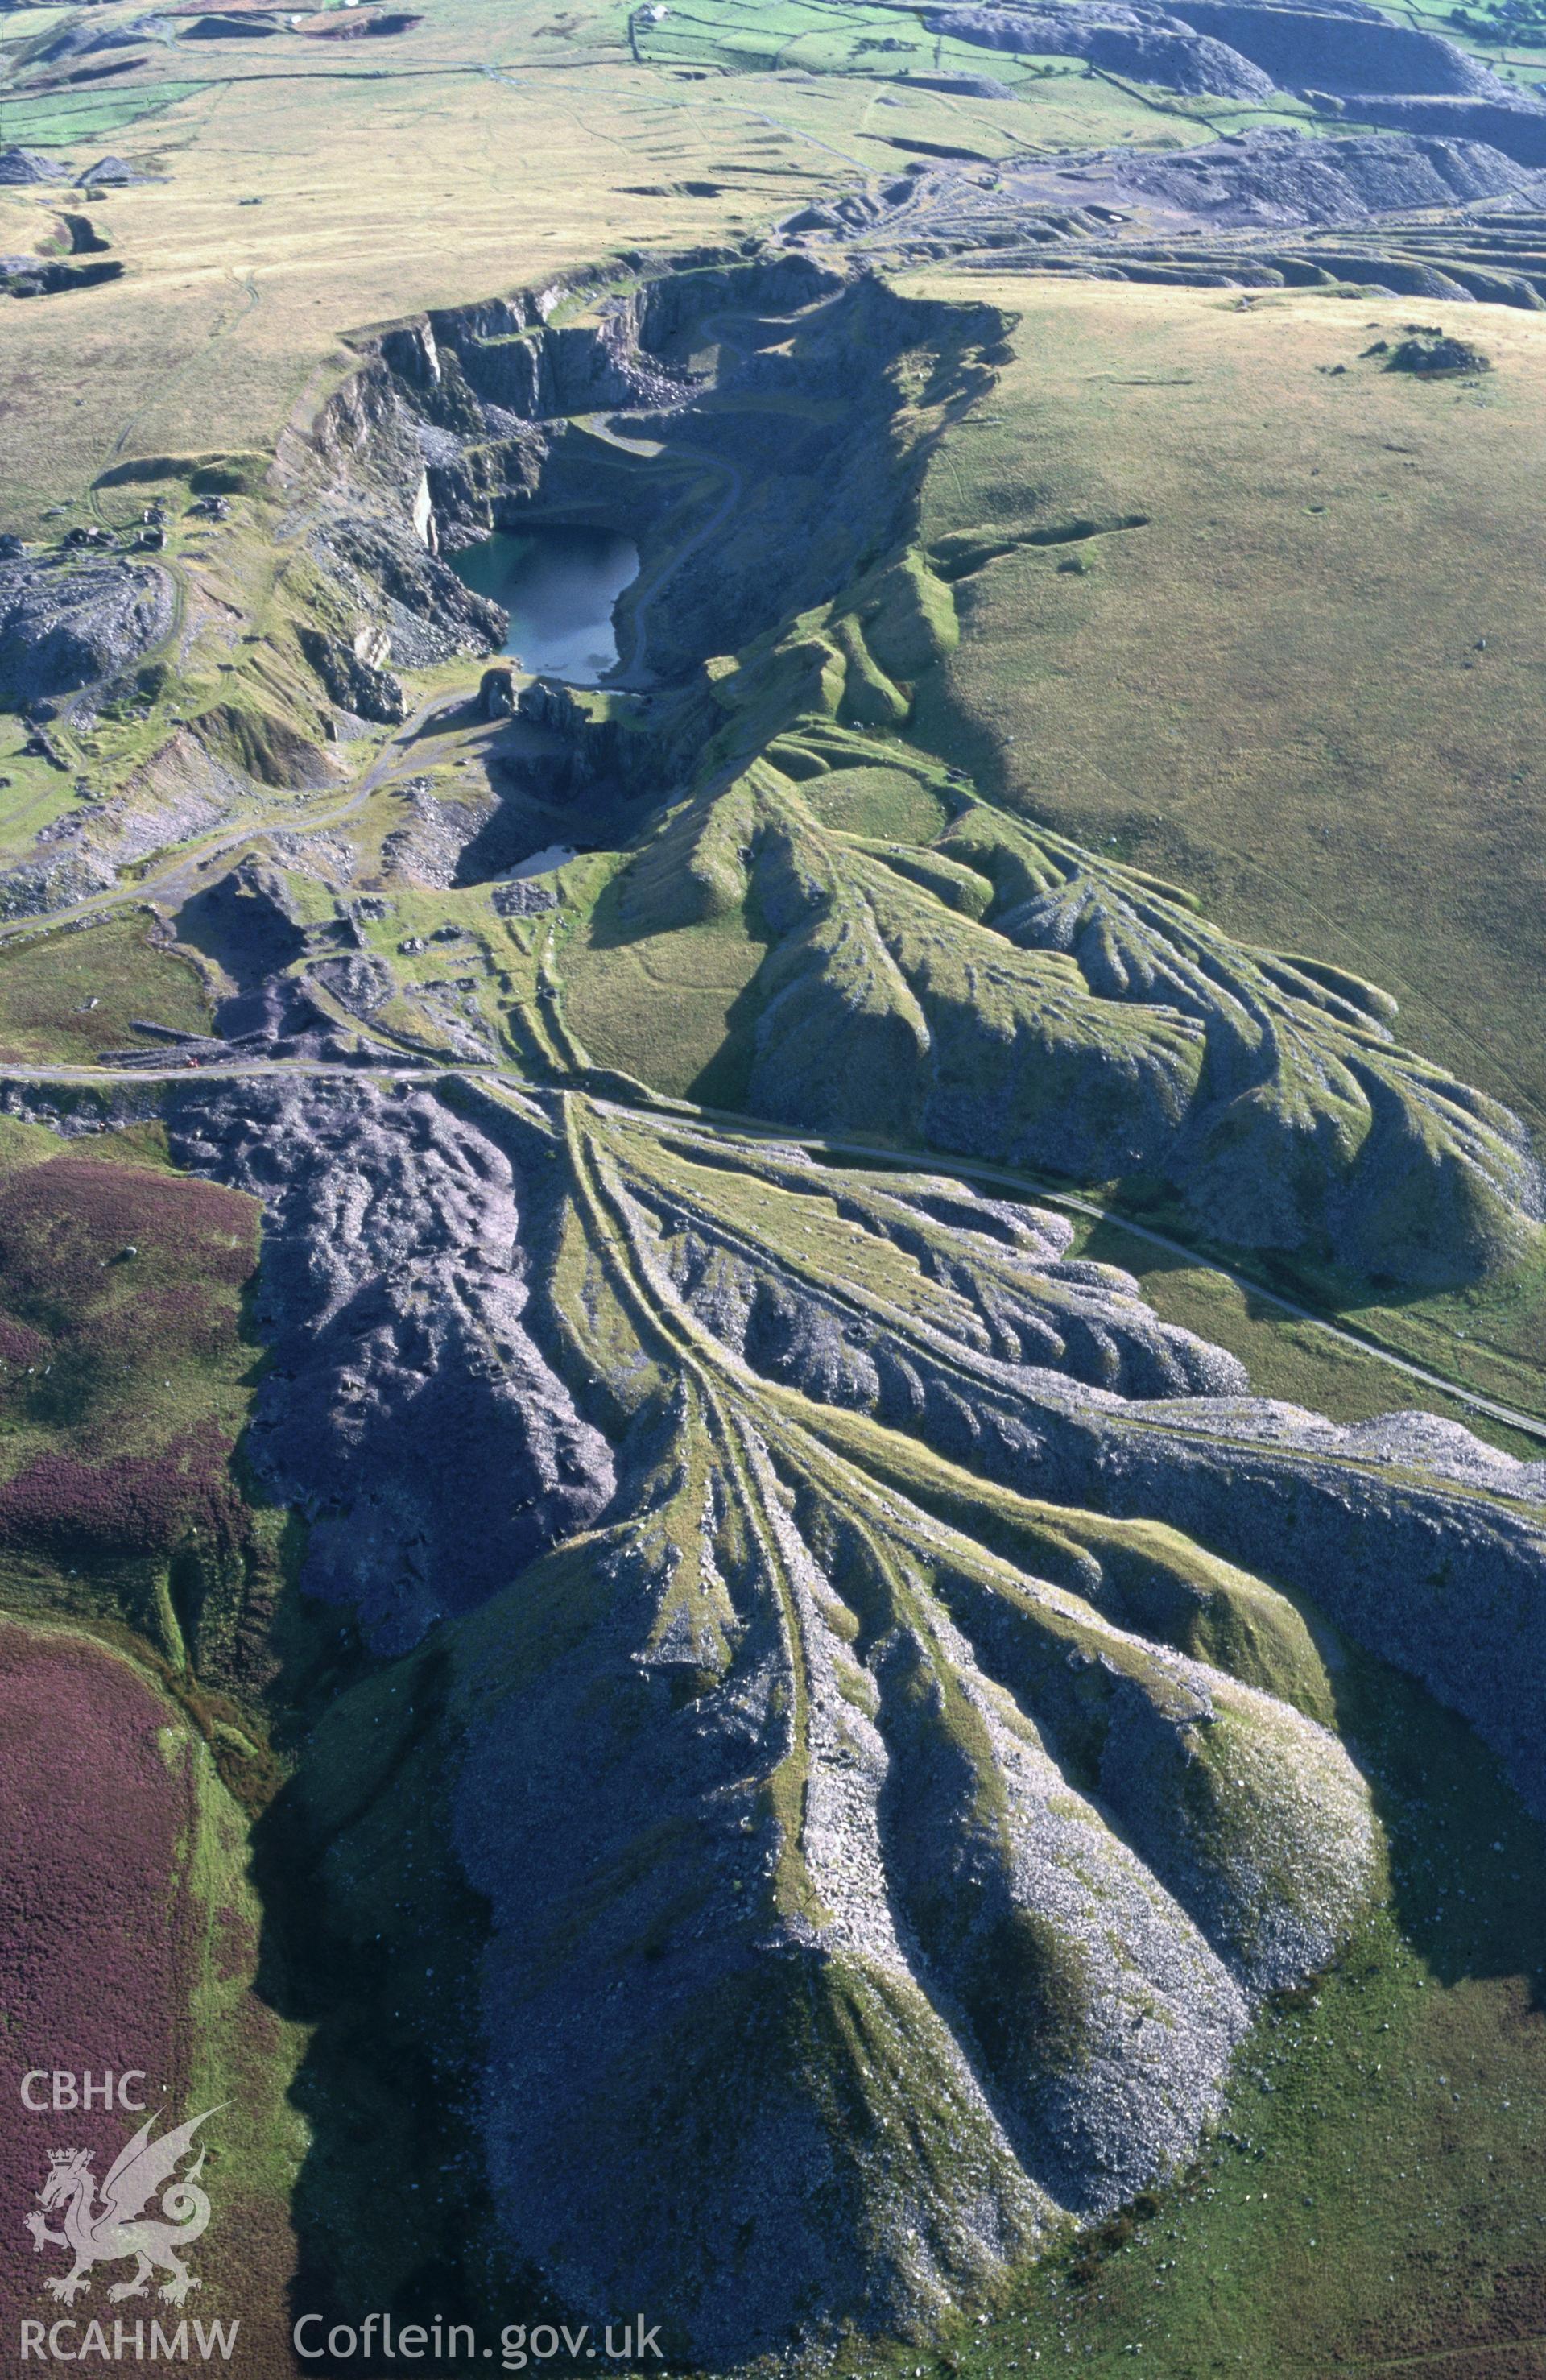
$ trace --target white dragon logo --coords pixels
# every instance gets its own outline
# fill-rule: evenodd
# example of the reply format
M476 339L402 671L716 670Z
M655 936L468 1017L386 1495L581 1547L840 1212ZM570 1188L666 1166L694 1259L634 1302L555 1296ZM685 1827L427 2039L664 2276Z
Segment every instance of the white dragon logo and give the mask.
M73 2252L74 2266L66 2276L50 2276L43 2285L55 2299L72 2304L79 2292L90 2289L91 2265L137 2258L135 2276L109 2289L112 2302L147 2294L152 2267L171 2275L158 2294L177 2306L201 2283L188 2272L178 2252L202 2235L211 2218L210 2200L198 2183L204 2163L204 2148L187 2175L165 2191L159 2209L169 2220L144 2219L142 2210L188 2152L196 2131L219 2108L211 2108L151 2142L154 2114L119 2154L102 2184L101 2205L90 2150L52 2150L50 2172L37 2194L40 2207L24 2216L37 2252L54 2245ZM47 2228L46 2211L63 2206L63 2231Z

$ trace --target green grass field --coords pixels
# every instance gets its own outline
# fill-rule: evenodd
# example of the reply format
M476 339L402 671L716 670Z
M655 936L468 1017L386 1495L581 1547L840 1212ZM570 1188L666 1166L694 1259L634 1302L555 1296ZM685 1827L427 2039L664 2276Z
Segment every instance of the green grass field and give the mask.
M862 13L878 30L812 36L813 10L790 5L743 39L729 16L671 28L683 54L630 57L625 7L586 6L553 15L528 0L500 9L496 32L473 0L430 0L412 31L361 46L284 31L263 42L182 42L175 60L159 45L108 91L11 89L4 138L77 149L114 135L155 178L105 196L93 217L127 269L125 279L30 311L0 370L0 455L11 518L29 528L47 504L83 501L97 472L134 455L272 445L297 408L304 418L348 367L347 334L429 305L450 304L595 264L622 249L660 250L747 236L823 192L904 164L912 140L997 155L1009 148L1207 138L1209 127L1153 95L1059 70L984 115L984 103L895 85L919 44L909 20L879 8ZM835 74L822 46L900 39L902 50L866 53ZM36 200L10 193L3 211L17 247ZM39 404L38 392L67 382L75 394L58 407ZM784 49L815 39L815 71ZM134 19L123 6L98 11L103 25Z
M103 1509L100 1529L85 1524L78 1568L139 1558L140 1547L163 1551L157 1497L164 1488L174 1535L184 1500L197 1536L197 1496L185 1500L176 1480L210 1467L188 1451L206 1429L233 1444L246 1420L255 1359L243 1320L243 1292L256 1259L256 1217L248 1201L187 1180L171 1169L158 1128L143 1126L94 1138L77 1155L39 1127L6 1120L0 1133L0 1228L7 1332L0 1416L0 1475L13 1481L43 1456L58 1455L98 1470L142 1458L166 1463L165 1477L147 1482L142 1512ZM40 1510L51 1529L55 1517L51 1504Z
M44 148L95 145L191 95L200 88L196 80L163 79L144 82L123 91L60 91L12 98L0 108L0 134L6 141Z
M151 1047L150 1040L130 1029L139 1018L195 1035L209 1029L212 1008L204 986L187 956L151 941L145 918L119 914L85 932L21 935L0 948L0 1056L14 1060L89 1062L104 1050Z
M922 285L1002 303L1018 316L1013 356L992 396L942 445L925 488L924 536L1143 513L1148 526L1088 540L1077 573L1057 568L1061 550L1021 549L956 586L967 633L923 704L923 724L1025 811L1189 886L1241 937L1354 966L1397 996L1407 1035L1538 1122L1546 1115L1546 1063L1527 988L1546 967L1540 824L1546 691L1527 625L1546 514L1529 432L1546 389L1546 322L1495 308L1463 312L1497 367L1484 382L1425 386L1359 358L1408 318L1409 303L1287 293L1243 303L1230 293L972 278Z
M1359 1352L1314 1325L1286 1315L1271 1300L1242 1288L1225 1274L1166 1253L1110 1220L1081 1225L1075 1242L1079 1254L1119 1266L1140 1280L1145 1298L1165 1319L1229 1349L1246 1364L1254 1391L1297 1403L1340 1422L1354 1423L1402 1407L1436 1412L1524 1461L1540 1460L1541 1443L1395 1371L1374 1354ZM1454 1338L1435 1332L1405 1351L1455 1377ZM1521 1366L1511 1390L1527 1407L1532 1392L1539 1393L1539 1375ZM1378 1334L1396 1346L1395 1332ZM1494 1380L1494 1390L1502 1402L1503 1382Z

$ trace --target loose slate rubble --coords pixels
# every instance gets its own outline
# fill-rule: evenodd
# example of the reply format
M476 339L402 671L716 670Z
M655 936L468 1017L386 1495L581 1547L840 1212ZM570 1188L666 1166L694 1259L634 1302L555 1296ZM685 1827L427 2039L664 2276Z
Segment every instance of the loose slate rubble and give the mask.
M67 178L68 168L41 152L19 146L11 146L0 152L0 185L19 185L42 183Z
M184 1127L183 1160L249 1187L268 1204L271 1239L258 1322L275 1338L275 1366L253 1422L256 1460L313 1517L307 1582L313 1591L355 1603L372 1639L386 1651L417 1642L433 1620L487 1596L546 1546L591 1518L611 1488L610 1457L529 1339L521 1318L527 1293L517 1245L521 1227L508 1165L432 1099L387 1104L350 1084L333 1092L251 1083L225 1094Z
M61 555L0 562L0 691L17 704L69 695L116 674L139 659L169 633L174 615L175 592L169 574L156 565L122 560L98 561Z
M1421 1415L1347 1430L1248 1396L1235 1359L1155 1319L1126 1275L1069 1257L1067 1220L937 1176L864 1173L573 1093L537 1097L483 1077L392 1091L361 1082L191 1087L171 1102L178 1157L266 1202L259 1321L273 1357L252 1437L261 1475L313 1516L307 1585L353 1609L403 1692L432 1712L430 1757L453 1776L455 1855L492 1913L480 1982L483 2142L507 2249L580 2308L668 2301L706 2359L775 2344L813 2313L913 2329L1062 2220L1098 2215L1188 2155L1258 1999L1331 1957L1374 1888L1377 1839L1361 1778L1335 1736L1323 1658L1286 1588L1310 1583L1340 1623L1474 1716L1541 1807L1542 1473ZM344 1923L356 1868L335 1871Z
M1463 303L1476 298L1536 310L1546 300L1546 148L1526 164L1493 144L1484 125L1446 133L1363 132L1311 139L1288 127L1260 127L1183 152L1158 155L1116 150L997 161L990 176L959 164L921 167L876 189L803 210L784 224L785 237L813 249L838 244L876 259L953 259L996 274L1023 271L1199 285L1332 285L1341 281Z
M1000 53L1081 56L1097 71L1119 74L1186 93L1270 104L1278 91L1313 102L1323 113L1343 111L1360 123L1398 121L1413 131L1475 133L1527 164L1546 164L1546 112L1536 96L1506 79L1438 31L1398 23L1361 0L1325 0L1315 8L1252 5L1250 0L1093 0L1079 7L1054 0L955 0L931 7L923 21L934 32Z

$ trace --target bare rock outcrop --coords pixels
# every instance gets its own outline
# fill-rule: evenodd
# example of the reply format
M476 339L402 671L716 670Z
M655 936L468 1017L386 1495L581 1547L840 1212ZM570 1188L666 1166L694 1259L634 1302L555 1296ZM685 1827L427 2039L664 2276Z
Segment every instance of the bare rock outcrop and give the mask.
M399 724L406 718L406 699L401 680L394 672L361 655L340 638L307 626L300 631L301 648L332 703L357 718L381 724Z
M611 1458L529 1338L522 1318L527 1297L517 1208L509 1163L432 1099L412 1094L399 1105L346 1082L332 1089L250 1084L182 1114L179 1152L192 1167L248 1188L268 1206L270 1239L258 1322L273 1342L274 1366L253 1422L254 1456L279 1493L312 1516L307 1582L312 1591L354 1606L373 1643L389 1651L416 1642L434 1621L488 1597L547 1545L584 1524L610 1493Z
M170 575L156 564L59 554L0 562L0 696L16 704L60 698L111 678L136 662L169 634L175 613L175 593Z

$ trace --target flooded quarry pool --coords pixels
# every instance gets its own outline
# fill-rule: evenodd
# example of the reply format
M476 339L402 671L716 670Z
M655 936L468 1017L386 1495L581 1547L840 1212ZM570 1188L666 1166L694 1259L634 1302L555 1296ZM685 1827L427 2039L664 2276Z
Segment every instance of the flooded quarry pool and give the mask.
M638 574L639 555L634 540L619 533L592 527L547 525L517 533L501 532L449 558L465 585L501 604L509 613L509 627L502 650L525 670L582 686L597 685L619 659L613 615L618 598Z

